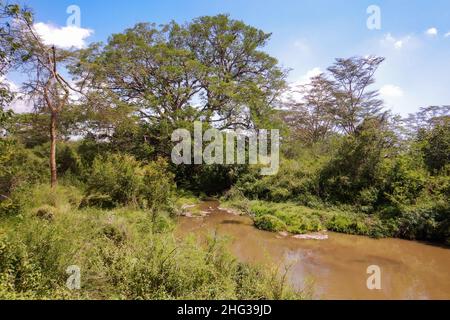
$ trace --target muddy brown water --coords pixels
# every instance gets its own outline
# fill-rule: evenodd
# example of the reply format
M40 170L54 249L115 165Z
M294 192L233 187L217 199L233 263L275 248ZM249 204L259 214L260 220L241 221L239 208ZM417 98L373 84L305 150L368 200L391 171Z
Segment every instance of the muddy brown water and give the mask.
M256 229L249 217L235 215L220 209L218 202L210 201L201 204L200 209L208 213L207 217L195 218L180 217L177 234L182 237L192 233L201 237L215 233L230 239L230 250L240 261L276 266L282 269L289 265L289 281L295 287L302 288L306 282L313 282L314 298L325 299L450 299L450 249L425 243L395 239L372 239L364 237L340 234L329 232L329 240L302 240ZM369 290L366 283L369 276L366 269L372 265L378 265L381 270L381 290Z

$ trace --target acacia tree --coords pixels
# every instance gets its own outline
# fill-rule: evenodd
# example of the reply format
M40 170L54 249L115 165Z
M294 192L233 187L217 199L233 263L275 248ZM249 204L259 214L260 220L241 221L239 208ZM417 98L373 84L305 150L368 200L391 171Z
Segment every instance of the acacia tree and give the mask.
M336 103L334 111L335 120L341 130L348 134L353 134L358 126L367 118L379 115L382 108L383 102L378 96L378 91L374 90L370 90L370 86L375 82L374 74L380 65L385 59L381 57L369 56L371 57L355 57L344 59L336 59L335 64L328 69L332 77L334 85L334 92Z
M262 118L270 112L274 101L283 90L285 73L277 66L276 60L260 50L266 43L270 35L223 15L212 17L203 17L185 25L173 23L160 27L150 24L139 24L123 33L113 35L105 46L97 44L81 52L81 60L71 68L72 72L83 79L89 79L88 89L92 104L107 114L112 110L126 110L138 116L143 123L159 128L158 135L163 137L174 128L191 126L194 121L199 120L206 121L218 128L257 127Z
M446 123L450 116L450 105L445 105L441 106L432 106L420 108L419 112L414 114L410 114L406 119L403 119L403 123L406 125L410 132L413 136L417 134L420 130L429 130L433 129L437 125Z
M59 70L71 57L70 52L58 50L53 46L46 45L34 28L33 15L29 10L20 8L18 5L8 5L6 12L7 16L10 20L9 25L10 40L6 49L13 53L11 60L11 65L13 69L20 71L29 77L23 84L23 91L33 101L36 108L40 111L50 115L50 124L49 128L50 142L50 158L51 186L55 187L57 183L56 148L57 138L58 135L57 130L58 116L69 101L69 96L71 87L61 74Z
M300 87L300 93L302 96L302 101L295 101L292 98L288 105L290 111L285 115L285 120L292 129L295 135L307 144L312 144L326 138L335 126L333 119L334 109L336 101L333 90L333 82L328 79L325 74L321 74L312 78L310 83Z

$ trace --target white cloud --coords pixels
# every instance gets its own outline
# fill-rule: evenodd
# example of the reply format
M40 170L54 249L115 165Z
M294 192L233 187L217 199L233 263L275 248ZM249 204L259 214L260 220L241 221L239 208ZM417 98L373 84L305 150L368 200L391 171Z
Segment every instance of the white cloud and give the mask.
M323 73L319 67L316 67L310 70L304 75L302 77L298 82L300 84L306 84L310 83L312 78L317 76Z
M395 49L399 50L401 49L408 43L412 40L412 36L405 36L401 38L397 38L395 37L390 33L388 33L381 41L381 43L386 45L393 46Z
M450 37L450 32L446 33L444 37L446 38Z
M93 34L93 30L81 28L76 26L71 26L59 27L49 24L40 22L34 24L35 29L37 33L41 36L45 44L50 45L54 45L61 48L66 49L74 48L79 49L86 47L86 39Z
M18 85L12 81L11 81L4 77L0 77L0 81L7 84L11 92L13 92L16 94L14 99L7 108L12 110L16 113L27 113L32 111L34 107L32 102L26 99L23 95L19 93L20 89Z
M380 89L380 93L381 95L384 99L396 98L400 98L404 96L404 94L403 90L399 87L394 85L389 84L384 86Z
M309 70L296 81L295 81L289 85L290 92L287 93L282 99L287 101L287 100L291 99L295 101L300 101L303 99L303 95L299 92L299 87L307 85L312 82L311 81L312 78L319 75L323 73L323 72L319 67L315 67L315 68Z
M426 32L427 35L433 37L437 36L438 35L438 31L437 28L433 27L431 28L429 28Z

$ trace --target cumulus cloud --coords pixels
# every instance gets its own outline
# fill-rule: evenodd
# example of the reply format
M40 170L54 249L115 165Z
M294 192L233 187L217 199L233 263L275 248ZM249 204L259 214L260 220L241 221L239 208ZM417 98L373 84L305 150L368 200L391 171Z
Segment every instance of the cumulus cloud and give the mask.
M4 77L0 77L0 81L8 86L10 91L15 93L15 98L9 105L6 109L8 109L12 110L16 113L25 113L32 112L34 108L33 103L24 97L25 96L20 93L20 87L14 82Z
M40 22L33 25L36 31L41 37L46 45L54 45L61 48L66 49L74 48L79 49L86 47L86 39L93 34L93 30L81 28L76 26L71 26L59 27L49 24Z
M317 76L323 73L321 69L319 67L315 67L315 68L309 70L296 81L295 81L289 85L290 92L284 96L283 95L282 99L287 101L288 100L300 101L303 99L303 95L299 92L299 87L310 84L312 78Z
M395 98L400 98L404 96L404 94L403 90L399 87L394 85L389 84L384 86L380 89L380 93L382 97L386 99Z
M308 84L310 83L312 78L317 76L323 73L319 67L316 67L306 72L301 78L301 79L296 82L296 85L303 85Z
M446 38L450 37L450 32L446 33L444 37Z
M381 40L382 44L386 44L393 47L398 50L402 49L404 46L412 40L412 38L411 36L407 36L399 38L394 37L391 33L389 33Z
M429 28L426 32L427 35L433 37L437 36L438 35L438 31L437 28L433 27L431 28Z

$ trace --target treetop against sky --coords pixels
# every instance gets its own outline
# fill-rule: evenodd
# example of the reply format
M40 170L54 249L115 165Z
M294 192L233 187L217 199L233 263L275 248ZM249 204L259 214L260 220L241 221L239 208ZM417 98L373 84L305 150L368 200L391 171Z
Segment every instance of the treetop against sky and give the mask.
M46 41L64 48L74 47L81 48L93 42L106 41L111 34L118 33L140 22L168 23L173 20L179 23L184 23L200 16L225 13L272 34L265 50L271 55L277 58L282 66L291 69L288 80L294 85L304 84L309 78L322 72L338 57L376 55L386 57L386 61L378 71L376 86L388 107L403 115L417 111L420 107L449 104L448 75L450 68L450 2L443 0L430 2L417 0L339 1L302 1L288 0L280 1L196 0L186 2L177 0L161 1L109 1L65 0L56 2L51 0L24 0L20 2L34 9L36 16L36 29ZM17 85L21 81L19 75L10 75L9 79ZM24 111L25 105L16 103L15 111Z

